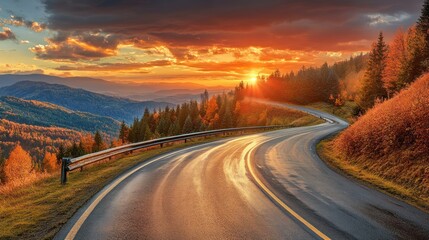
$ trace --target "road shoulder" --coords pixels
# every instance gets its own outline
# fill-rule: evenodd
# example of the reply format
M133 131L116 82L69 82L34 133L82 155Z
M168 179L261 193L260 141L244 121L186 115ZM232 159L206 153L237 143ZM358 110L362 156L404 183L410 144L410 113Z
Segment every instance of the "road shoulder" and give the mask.
M419 198L420 194L406 187L393 182L381 177L347 161L336 154L333 148L333 140L336 136L332 136L321 141L317 145L317 153L322 160L332 169L337 172L364 185L375 189L416 207L428 213L429 213L429 199Z

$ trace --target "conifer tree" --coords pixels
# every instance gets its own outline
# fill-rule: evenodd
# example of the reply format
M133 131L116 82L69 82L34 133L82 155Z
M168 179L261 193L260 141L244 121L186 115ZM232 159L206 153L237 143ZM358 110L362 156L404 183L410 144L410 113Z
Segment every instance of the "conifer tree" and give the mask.
M125 121L122 121L120 128L119 136L119 140L123 141L122 142L122 143L126 143L128 140L129 129L127 125L126 126Z
M425 72L429 70L429 10L429 0L425 0L420 16L415 27L410 28L408 35L407 44L407 49L409 56L406 67L405 82L410 83L414 82L415 80Z
M422 69L422 72L426 72L429 68L429 0L425 0L423 7L421 11L421 15L418 20L417 23L417 28L422 35L424 41L421 47L422 47L422 61L421 65Z
M94 141L93 152L97 152L103 150L103 145L104 145L102 137L99 131L96 131L95 135L94 136Z
M184 125L182 131L182 133L191 133L193 129L193 126L192 121L190 115L189 114L184 123Z
M372 107L377 99L383 99L387 97L386 89L383 86L383 74L386 64L387 52L388 48L384 41L384 38L382 32L380 32L377 43L373 44L372 50L370 51L367 69L365 73L359 98L357 103L365 110L366 110Z

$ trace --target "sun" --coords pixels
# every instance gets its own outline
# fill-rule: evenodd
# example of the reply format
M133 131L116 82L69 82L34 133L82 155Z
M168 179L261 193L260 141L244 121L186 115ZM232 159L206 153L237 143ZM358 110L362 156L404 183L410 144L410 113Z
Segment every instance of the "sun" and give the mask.
M250 83L248 84L255 85L256 85L257 81L257 76L251 76L248 81Z
M248 73L246 79L247 77L247 83L250 85L256 85L258 80L259 72L256 70L252 70L252 71Z

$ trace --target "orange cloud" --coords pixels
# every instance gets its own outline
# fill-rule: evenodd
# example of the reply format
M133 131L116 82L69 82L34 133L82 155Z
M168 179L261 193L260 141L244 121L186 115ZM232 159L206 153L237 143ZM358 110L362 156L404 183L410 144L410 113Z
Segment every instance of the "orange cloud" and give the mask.
M54 60L60 61L77 60L96 60L105 57L113 56L117 54L116 46L108 47L99 46L89 41L85 41L79 38L68 37L63 41L59 42L49 39L47 45L37 45L29 49L38 56L37 57L41 59Z

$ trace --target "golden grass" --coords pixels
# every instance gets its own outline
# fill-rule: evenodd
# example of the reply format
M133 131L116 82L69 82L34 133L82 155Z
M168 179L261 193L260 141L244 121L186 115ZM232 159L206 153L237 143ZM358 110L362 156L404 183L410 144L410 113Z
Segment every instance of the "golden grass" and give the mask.
M413 187L413 184L405 184L407 183L400 184L389 179L387 179L383 176L367 170L365 166L358 165L341 157L339 153L335 152L334 143L334 138L332 137L322 141L317 145L317 151L320 157L330 166L335 170L349 177L356 179L369 186L374 187L379 190L428 212L429 210L429 196L420 189Z
M355 115L358 107L356 103L352 101L346 101L344 105L340 107L336 107L331 104L324 102L319 102L310 104L305 107L307 107L323 111L337 116L349 122L350 123L352 123L357 120Z

